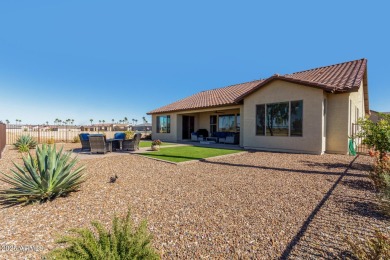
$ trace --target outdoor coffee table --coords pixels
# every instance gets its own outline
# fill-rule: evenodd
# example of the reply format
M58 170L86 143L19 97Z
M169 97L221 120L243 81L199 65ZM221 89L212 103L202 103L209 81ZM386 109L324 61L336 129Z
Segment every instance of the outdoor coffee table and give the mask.
M112 143L115 141L119 141L120 146L119 150L122 150L122 145L123 139L116 139L110 138L112 139L106 139L106 141L111 143L111 147L112 147Z

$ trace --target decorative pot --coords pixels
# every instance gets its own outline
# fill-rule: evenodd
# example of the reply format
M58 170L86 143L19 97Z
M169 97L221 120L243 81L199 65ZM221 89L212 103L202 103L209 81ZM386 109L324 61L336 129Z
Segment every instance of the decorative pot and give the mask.
M151 148L153 151L159 151L160 150L160 146L158 145L152 145Z

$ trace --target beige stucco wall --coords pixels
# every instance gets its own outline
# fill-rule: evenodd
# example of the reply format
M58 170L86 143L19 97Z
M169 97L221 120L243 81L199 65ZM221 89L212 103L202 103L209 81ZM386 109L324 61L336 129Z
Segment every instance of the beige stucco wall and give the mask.
M357 118L361 118L365 116L364 105L364 98L363 83L361 83L361 85L358 91L356 92L351 92L349 97L352 105L352 107L350 107L350 122L353 123L357 123L356 117ZM349 129L349 133L351 133L351 129ZM351 127L351 124L349 124L349 127Z
M328 105L327 114L327 131L326 152L333 153L348 154L348 139L351 134L351 129L352 123L356 123L356 116L360 117L364 117L364 98L363 85L361 85L358 91L349 93L337 94L327 94ZM356 114L356 108L359 108L359 115Z
M155 115L157 114L152 115L152 138L155 139L159 139L163 141L178 141L177 136L179 125L181 126L181 124L178 124L178 120L177 113L167 113L165 114L161 114ZM166 116L169 115L170 117L171 122L170 129L170 133L157 133L156 128L157 130L157 122L156 117L159 116Z
M272 150L294 152L299 152L321 154L325 149L322 144L322 129L323 115L322 111L323 101L323 90L277 80L267 85L256 92L245 98L243 107L244 121L241 123L245 125L243 132L243 147L266 150ZM303 100L303 137L261 136L256 136L255 132L256 128L256 105L279 102L293 101L296 100Z

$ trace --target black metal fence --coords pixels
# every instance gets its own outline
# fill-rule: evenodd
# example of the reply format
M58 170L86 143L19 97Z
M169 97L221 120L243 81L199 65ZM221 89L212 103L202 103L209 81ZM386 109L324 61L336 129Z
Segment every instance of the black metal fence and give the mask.
M31 126L11 125L7 125L6 130L6 144L14 144L19 137L23 135L27 135L31 136L39 143L67 143L76 142L80 133L91 133L89 134L105 133L108 138L113 138L114 134L118 132L124 132L122 131L108 131L104 130L94 131L83 131L80 127L76 126L55 126L39 125ZM143 134L143 138L152 133L149 131L138 131Z
M0 158L1 158L3 150L4 150L6 143L6 125L2 123L0 123Z
M33 126L33 127L13 125L7 125L6 131L7 133L6 144L11 144L15 143L18 138L23 135L28 135L33 137L39 143L54 143L73 142L78 136L82 131L78 128L69 126L69 127L58 128L60 127L54 128L48 127L44 125L40 126Z
M352 130L351 128L352 137L354 140L356 153L361 154L368 154L369 148L367 145L363 144L363 138L358 136L358 134L361 130L361 126L359 124L353 123L352 124Z

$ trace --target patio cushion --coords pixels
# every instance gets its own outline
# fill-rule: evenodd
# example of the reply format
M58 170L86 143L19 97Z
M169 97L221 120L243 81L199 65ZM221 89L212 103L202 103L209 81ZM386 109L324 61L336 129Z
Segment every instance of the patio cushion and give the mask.
M89 133L81 133L80 135L79 133L80 140L83 141L89 141Z
M222 138L226 138L227 135L228 137L229 132L215 132L211 135L214 137Z
M125 133L121 132L117 133L114 134L114 139L120 139L124 140L126 135Z

